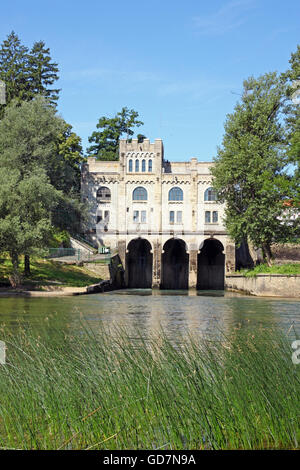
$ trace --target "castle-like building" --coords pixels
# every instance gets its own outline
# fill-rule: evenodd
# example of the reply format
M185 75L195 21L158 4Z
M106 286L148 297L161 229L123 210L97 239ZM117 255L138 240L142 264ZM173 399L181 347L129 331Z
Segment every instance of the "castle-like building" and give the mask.
M224 271L234 269L234 245L227 236L223 222L224 206L217 201L217 196L212 186L212 177L210 173L213 162L198 162L197 158L192 158L186 162L170 162L164 158L163 141L157 138L152 144L147 138L141 143L134 139L129 142L125 140L120 140L118 161L99 161L94 158L88 158L82 169L82 198L90 204L91 214L87 235L92 242L102 250L109 248L111 252L118 253L125 270L125 286L130 287L160 287L166 289L184 289L195 286L199 289L222 289L224 285Z

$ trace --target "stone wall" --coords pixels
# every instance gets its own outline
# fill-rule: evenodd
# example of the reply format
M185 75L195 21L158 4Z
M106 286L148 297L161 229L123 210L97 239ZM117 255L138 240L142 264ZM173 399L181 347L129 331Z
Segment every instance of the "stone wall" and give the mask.
M232 291L238 291L257 296L291 297L295 298L300 298L300 275L295 275L291 276L278 274L259 274L254 277L248 277L238 274L231 274L226 276L225 281L225 288Z
M300 263L300 243L296 244L288 243L274 243L271 247L272 253L274 260L274 264ZM264 263L262 252L260 249L255 249L254 252L255 260L252 259L249 250L247 243L242 243L240 246L236 247L236 270L243 268L250 268L254 265L253 260L257 263Z
M84 267L91 272L99 276L99 280L109 280L110 278L109 264L105 264L88 262L86 263L84 263Z
M122 261L119 255L117 254L111 258L111 261L109 266L110 280L113 289L119 289L125 287L125 273Z
M281 263L294 262L300 262L300 243L298 244L294 244L288 243L286 244L273 244L272 247L272 252L275 259L275 263L277 261Z

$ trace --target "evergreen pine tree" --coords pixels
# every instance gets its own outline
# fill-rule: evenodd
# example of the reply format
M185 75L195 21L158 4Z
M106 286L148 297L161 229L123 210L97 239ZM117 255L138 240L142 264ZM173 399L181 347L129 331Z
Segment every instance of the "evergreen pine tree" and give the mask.
M58 64L52 61L50 54L50 49L46 47L43 41L35 42L31 50L21 44L20 38L13 31L2 44L0 48L0 80L4 81L6 86L6 105L0 105L0 120L3 116L5 106L9 105L14 98L19 102L32 100L38 94L43 96L48 99L51 104L56 105L60 89L50 88L58 79Z
M58 72L58 64L52 61L50 54L50 49L45 47L45 44L42 40L34 43L29 55L28 63L30 80L30 90L33 95L38 94L45 96L52 104L56 104L60 89L49 89L48 87L50 86L59 79Z
M28 65L28 48L22 45L17 35L13 31L3 43L0 48L0 80L4 81L6 85L6 104L9 104L15 98L20 101L28 99L28 72L29 74ZM0 105L0 119L3 115L5 105Z

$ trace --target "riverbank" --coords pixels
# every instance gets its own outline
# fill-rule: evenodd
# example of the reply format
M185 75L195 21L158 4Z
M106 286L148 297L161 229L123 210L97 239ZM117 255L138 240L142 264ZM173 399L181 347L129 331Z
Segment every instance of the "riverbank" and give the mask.
M41 288L38 290L32 290L24 288L17 289L9 288L10 287L4 288L0 288L0 297L55 297L64 296L81 295L87 293L87 287L62 287L58 288L57 286L52 287L50 286L38 286Z
M226 274L225 279L225 286L228 291L239 292L250 295L265 297L281 297L300 298L300 263L285 263L283 264L275 264L272 266L268 266L265 264L260 264L250 269L242 269L239 271L232 273Z
M63 264L50 260L46 260L38 259L31 262L31 275L23 279L22 286L14 290L10 285L9 279L12 269L11 263L9 259L5 258L0 261L0 296L16 296L33 297L58 296L79 295L87 292L87 287L99 283L102 279L99 273L97 274L93 265L90 270L86 266L68 265ZM20 270L24 269L21 263Z

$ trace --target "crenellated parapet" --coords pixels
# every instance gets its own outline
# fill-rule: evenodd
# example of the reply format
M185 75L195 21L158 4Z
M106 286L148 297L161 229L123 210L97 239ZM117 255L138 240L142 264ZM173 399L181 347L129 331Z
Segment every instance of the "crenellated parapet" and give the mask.
M152 144L149 139L144 139L143 142L138 143L138 139L133 139L129 141L121 139L119 145L119 150L120 154L130 152L135 152L152 153L155 155L159 154L163 157L163 143L161 139L156 139Z

